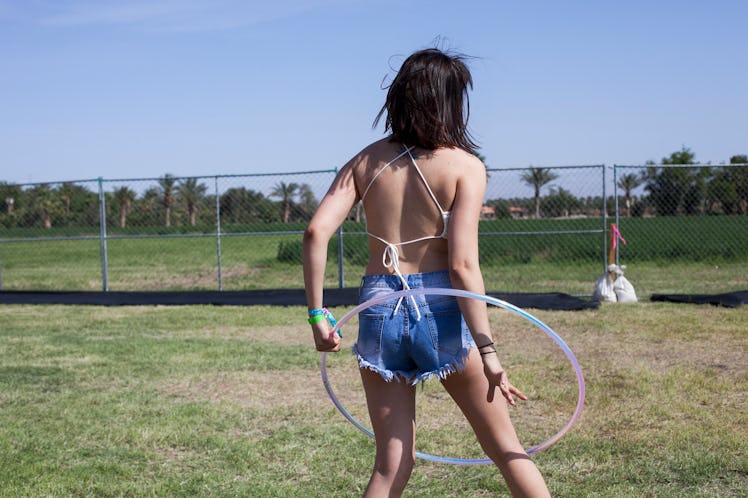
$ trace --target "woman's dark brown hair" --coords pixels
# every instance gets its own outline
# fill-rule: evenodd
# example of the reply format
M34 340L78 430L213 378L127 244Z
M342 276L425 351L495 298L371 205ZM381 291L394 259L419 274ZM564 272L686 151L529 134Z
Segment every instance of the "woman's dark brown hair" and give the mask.
M456 147L475 153L477 146L467 130L469 110L468 88L472 88L472 77L464 61L464 57L459 55L449 55L437 49L426 49L414 53L405 60L388 90L386 101L373 123L375 128L386 111L385 130L391 130L392 140L430 150L442 147Z

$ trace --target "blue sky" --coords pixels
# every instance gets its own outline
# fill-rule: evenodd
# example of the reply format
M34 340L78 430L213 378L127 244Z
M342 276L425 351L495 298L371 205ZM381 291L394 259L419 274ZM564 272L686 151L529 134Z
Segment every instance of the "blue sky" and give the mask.
M167 172L179 176L317 170L338 167L362 147L383 135L370 126L384 99L383 78L391 78L406 54L435 43L474 56L471 128L491 167L590 164L637 164L662 158L686 145L700 161L718 164L737 154L748 154L748 2L741 0L687 1L513 1L275 0L269 3L232 0L24 0L0 0L0 181L20 182L160 176Z

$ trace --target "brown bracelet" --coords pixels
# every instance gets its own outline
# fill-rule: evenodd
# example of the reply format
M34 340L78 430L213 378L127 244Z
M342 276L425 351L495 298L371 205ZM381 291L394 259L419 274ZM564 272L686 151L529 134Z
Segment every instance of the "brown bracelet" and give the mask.
M494 342L492 340L491 342L481 346L477 346L478 349L481 349L489 346L493 346L494 344Z

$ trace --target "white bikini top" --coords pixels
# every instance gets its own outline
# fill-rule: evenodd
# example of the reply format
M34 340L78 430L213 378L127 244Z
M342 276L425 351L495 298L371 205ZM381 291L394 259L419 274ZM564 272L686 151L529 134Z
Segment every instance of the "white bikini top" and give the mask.
M404 151L378 170L369 183L361 197L362 203L374 182L383 171L400 158L407 154L410 160L439 211L441 215L443 226L441 233L433 235L428 235L410 240L399 242L392 242L388 241L383 238L369 232L367 227L367 234L385 244L385 249L382 256L382 263L384 267L391 268L400 279L403 285L403 289L410 289L406 279L402 274L399 267L399 248L397 247L433 239L448 239L448 225L451 212L443 209L430 187L411 152L414 147L406 147ZM410 296L413 302L419 321L420 315L414 297ZM395 308L394 313L398 311L403 298L400 298Z

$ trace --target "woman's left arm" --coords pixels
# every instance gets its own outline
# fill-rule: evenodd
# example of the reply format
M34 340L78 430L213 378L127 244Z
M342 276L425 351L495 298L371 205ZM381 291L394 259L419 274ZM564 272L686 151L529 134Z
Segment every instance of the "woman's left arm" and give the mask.
M303 243L303 267L306 297L309 310L323 308L323 292L328 242L358 200L353 173L353 166L352 161L342 168L336 177L304 232ZM328 320L321 320L311 325L314 333L316 349L320 351L338 351L340 347L340 338L336 335L331 336Z

